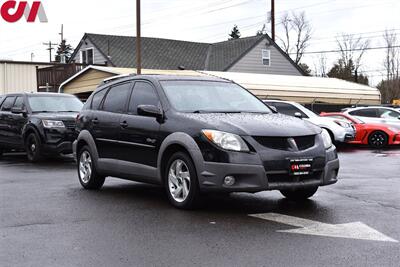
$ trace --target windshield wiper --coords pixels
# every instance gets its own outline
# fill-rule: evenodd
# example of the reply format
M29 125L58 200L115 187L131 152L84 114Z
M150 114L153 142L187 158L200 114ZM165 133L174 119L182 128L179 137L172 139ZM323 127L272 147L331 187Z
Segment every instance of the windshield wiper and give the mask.
M193 113L201 114L202 113L212 113L225 114L223 113L228 114L239 114L243 112L239 111L213 111L199 110L195 110L197 111L193 111Z

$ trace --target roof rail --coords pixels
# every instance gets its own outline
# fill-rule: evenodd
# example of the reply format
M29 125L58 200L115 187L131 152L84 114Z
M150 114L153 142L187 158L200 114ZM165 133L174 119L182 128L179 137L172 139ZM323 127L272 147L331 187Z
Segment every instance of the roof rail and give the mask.
M102 83L103 84L105 84L113 81L116 80L123 78L125 78L131 76L136 76L136 74L123 74L119 75L113 76L112 77L104 79Z

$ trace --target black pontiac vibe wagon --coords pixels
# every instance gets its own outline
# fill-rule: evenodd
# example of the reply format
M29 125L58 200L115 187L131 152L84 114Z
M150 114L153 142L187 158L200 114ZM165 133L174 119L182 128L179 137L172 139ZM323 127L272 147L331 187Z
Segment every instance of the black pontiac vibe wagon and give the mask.
M300 119L278 114L272 110L251 93L233 82L213 77L190 77L159 75L119 77L103 82L87 101L77 119L78 137L74 144L77 160L78 175L81 185L87 189L101 189L107 175L135 181L164 185L170 202L178 208L192 208L200 196L208 192L257 192L267 190L280 190L285 197L296 200L306 199L314 195L319 186L329 185L337 182L339 163L336 151L327 132L316 126Z

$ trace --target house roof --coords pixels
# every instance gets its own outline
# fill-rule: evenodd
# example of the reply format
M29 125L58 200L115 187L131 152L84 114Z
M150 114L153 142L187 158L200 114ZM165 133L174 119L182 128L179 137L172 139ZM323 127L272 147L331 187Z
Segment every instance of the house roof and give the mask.
M156 38L142 37L142 68L147 69L170 69L175 70L181 67L192 70L226 71L263 40L267 40L279 50L288 60L292 64L303 74L305 73L270 39L268 35L262 35L215 43L205 43ZM116 67L124 67L129 68L136 67L136 37L108 35L86 33L71 58L75 57L85 39L88 39L103 55L108 61L109 65Z

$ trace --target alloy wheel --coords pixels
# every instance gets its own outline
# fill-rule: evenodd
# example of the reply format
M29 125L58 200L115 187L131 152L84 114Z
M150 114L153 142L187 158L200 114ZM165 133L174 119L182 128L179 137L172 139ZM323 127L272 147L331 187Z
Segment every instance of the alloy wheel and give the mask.
M90 155L88 151L83 151L80 157L79 164L79 169L80 179L81 179L83 183L87 184L90 180L92 172L92 160Z
M168 174L168 181L169 191L171 195L174 200L180 203L184 202L187 198L189 194L190 186L191 182L189 169L185 162L177 158L170 166Z
M382 147L386 145L386 137L383 133L377 132L379 133L374 133L371 137L371 144L375 147Z

